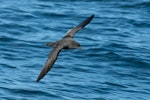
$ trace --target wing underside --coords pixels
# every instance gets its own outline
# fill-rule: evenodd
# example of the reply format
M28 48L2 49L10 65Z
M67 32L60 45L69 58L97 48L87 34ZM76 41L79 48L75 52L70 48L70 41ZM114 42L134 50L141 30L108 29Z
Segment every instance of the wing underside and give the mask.
M62 48L58 47L56 48L54 48L51 52L48 58L46 63L40 73L36 81L37 81L37 82L45 76L48 72L48 70L49 72L55 62L59 53L60 52Z

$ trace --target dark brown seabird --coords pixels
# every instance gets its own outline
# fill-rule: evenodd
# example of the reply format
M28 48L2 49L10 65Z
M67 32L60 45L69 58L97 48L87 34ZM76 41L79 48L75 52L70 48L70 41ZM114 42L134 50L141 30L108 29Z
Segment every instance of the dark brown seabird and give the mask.
M80 46L80 44L73 40L73 38L76 32L77 32L82 29L93 19L94 15L91 16L85 20L75 27L69 30L66 34L62 39L55 42L53 42L47 43L47 46L53 47L53 49L50 54L46 63L40 73L36 81L37 81L37 82L45 76L52 67L57 58L57 57L59 53L62 49L72 49L79 48Z

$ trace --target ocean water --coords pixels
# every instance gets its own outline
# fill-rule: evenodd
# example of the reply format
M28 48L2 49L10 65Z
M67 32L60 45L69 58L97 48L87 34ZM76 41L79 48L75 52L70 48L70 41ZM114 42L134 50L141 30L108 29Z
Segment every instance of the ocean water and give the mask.
M0 100L149 100L150 98L150 0L74 0L0 0L0 78ZM81 44L81 49L69 50L63 50L60 54L52 69L40 82L35 82L40 72L42 67L45 63L50 52L51 52L52 48L46 46L46 42L52 42L62 38L68 30L87 18L93 14L95 14L95 18L82 30L75 35L75 40Z

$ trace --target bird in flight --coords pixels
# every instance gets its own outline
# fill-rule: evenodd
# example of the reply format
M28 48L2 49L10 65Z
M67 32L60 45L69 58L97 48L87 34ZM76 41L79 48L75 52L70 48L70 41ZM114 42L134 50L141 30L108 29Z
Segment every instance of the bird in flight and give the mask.
M80 47L80 44L76 42L73 38L74 38L75 33L82 29L88 24L89 24L92 19L93 19L94 15L92 15L78 25L69 30L66 34L62 39L55 42L51 42L47 43L47 46L49 46L53 48L53 49L50 54L47 60L45 65L43 67L36 81L38 82L39 81L48 73L48 70L49 72L55 62L58 56L59 52L63 49L75 49Z

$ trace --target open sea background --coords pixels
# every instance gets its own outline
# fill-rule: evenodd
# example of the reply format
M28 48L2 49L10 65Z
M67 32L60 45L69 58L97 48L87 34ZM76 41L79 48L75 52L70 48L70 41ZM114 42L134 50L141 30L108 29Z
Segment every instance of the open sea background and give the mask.
M76 0L5 0L0 0L0 78L0 100L150 100L150 0ZM75 35L75 40L81 44L81 49L69 50L63 50L60 54L51 71L39 82L35 82L52 48L46 46L45 44L62 38L68 30L87 18L93 14L95 14L95 18L82 30Z

